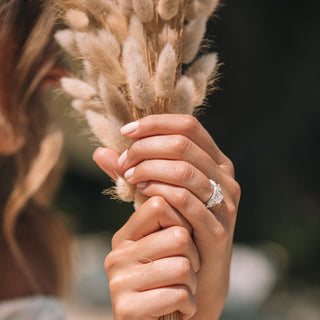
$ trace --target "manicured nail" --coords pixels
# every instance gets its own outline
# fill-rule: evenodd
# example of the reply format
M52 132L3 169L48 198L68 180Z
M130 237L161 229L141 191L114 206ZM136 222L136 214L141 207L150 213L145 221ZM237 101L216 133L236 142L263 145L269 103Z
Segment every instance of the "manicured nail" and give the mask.
M129 123L124 126L120 129L122 135L124 135L134 132L138 127L139 122L138 121L134 121L134 122Z
M143 189L146 188L147 184L147 182L141 182L137 184L137 186L139 189Z
M128 180L131 176L132 178L133 173L134 175L135 167L134 167L132 168L131 168L124 173L125 180L126 179Z
M118 166L121 167L123 166L127 159L127 154L128 150L125 150L121 155L118 160Z

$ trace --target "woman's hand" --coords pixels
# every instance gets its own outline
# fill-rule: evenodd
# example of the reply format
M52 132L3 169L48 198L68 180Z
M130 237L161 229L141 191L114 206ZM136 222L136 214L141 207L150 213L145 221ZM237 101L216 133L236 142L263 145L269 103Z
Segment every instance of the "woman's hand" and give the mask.
M114 319L121 320L128 319L145 320L157 319L161 316L179 310L185 319L189 319L196 311L195 293L197 286L197 278L196 274L199 270L200 264L199 255L191 236L191 225L161 197L153 197L148 200L131 216L129 220L114 236L112 240L112 250L105 260L105 268L108 276L113 310Z
M195 118L185 115L152 115L123 127L122 132L126 137L136 139L129 150L120 155L108 149L98 149L94 157L100 167L115 179L117 174L122 175L132 184L137 184L142 193L151 197L162 197L175 210L176 214L182 216L192 227L192 237L200 257L200 269L196 271L197 287L195 293L198 309L193 319L216 319L221 312L227 296L233 233L240 194L240 187L234 179L234 171L232 163L219 149L210 136ZM220 205L207 209L205 204L212 194L213 190L209 178L221 185L224 199Z

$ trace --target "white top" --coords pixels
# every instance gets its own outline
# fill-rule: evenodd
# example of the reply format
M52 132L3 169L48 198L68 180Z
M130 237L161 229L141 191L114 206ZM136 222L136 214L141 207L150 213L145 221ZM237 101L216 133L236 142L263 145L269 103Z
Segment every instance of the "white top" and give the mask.
M65 320L65 308L61 301L56 298L52 297L40 296L32 296L34 297L19 298L6 301L0 302L0 320Z

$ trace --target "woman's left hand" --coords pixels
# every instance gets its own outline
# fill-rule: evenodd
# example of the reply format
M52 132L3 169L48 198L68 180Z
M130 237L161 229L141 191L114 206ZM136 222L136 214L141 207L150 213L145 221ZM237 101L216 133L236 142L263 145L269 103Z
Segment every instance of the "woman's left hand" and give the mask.
M124 176L130 184L136 184L142 193L150 197L161 196L173 207L179 211L193 227L193 238L199 252L201 264L197 277L197 291L195 296L198 304L198 311L193 319L213 319L218 317L224 305L228 291L229 273L234 228L240 195L240 187L234 179L234 170L232 162L222 153L208 133L194 117L186 115L154 115L143 118L122 128L122 135L135 140L131 147L120 156L110 149L98 149L94 157L99 166L115 180L117 174ZM209 180L210 179L221 185L224 198L221 204L208 209L205 204L213 193L213 187Z

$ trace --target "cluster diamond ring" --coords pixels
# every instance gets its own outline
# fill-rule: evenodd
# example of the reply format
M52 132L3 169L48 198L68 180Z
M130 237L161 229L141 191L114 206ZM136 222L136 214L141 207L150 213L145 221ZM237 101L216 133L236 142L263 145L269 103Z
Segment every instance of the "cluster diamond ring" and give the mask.
M210 198L205 204L206 208L210 208L214 206L219 205L222 201L224 197L223 196L220 184L218 184L214 181L210 179L209 180L214 189L213 188L213 192Z

